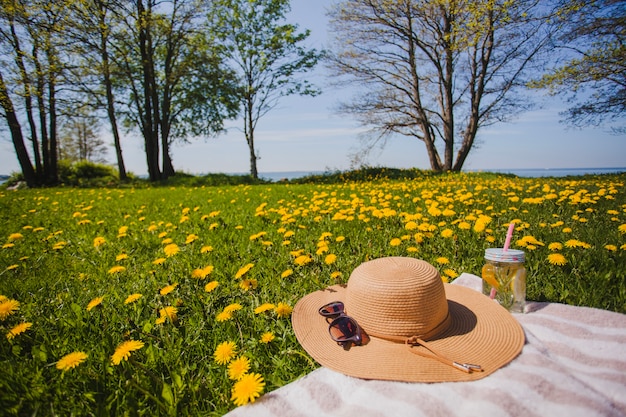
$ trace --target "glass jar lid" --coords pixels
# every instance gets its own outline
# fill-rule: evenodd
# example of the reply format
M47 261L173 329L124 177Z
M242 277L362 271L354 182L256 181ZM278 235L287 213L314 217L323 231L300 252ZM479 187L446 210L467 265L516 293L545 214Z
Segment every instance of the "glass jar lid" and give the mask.
M521 250L511 249L506 250L506 251L502 248L489 248L485 249L485 253L484 258L490 261L508 263L523 263L525 260L525 252Z

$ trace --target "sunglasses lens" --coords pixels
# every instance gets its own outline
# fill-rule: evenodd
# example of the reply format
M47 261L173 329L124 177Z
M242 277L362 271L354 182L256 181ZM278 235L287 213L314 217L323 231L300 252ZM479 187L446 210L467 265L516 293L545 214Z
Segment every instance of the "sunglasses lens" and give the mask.
M332 322L329 327L329 331L332 339L337 342L346 342L351 341L356 344L360 344L360 331L358 326L355 320L350 317L346 316L341 316Z
M341 302L333 302L323 306L319 309L319 313L323 316L328 317L333 317L337 316L343 312L344 310L344 304Z

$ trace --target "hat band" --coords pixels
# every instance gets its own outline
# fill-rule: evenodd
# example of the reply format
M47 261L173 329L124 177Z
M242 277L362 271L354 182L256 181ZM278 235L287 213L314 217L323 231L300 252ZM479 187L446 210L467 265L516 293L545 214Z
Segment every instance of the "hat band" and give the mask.
M451 315L448 313L442 322L430 331L422 335L415 335L408 337L383 335L374 333L367 333L371 336L398 343L404 343L411 353L427 358L433 359L447 365L468 373L477 372L482 372L483 370L480 365L465 363L454 361L439 352L422 339L430 339L446 330L451 323ZM429 352L426 352L415 348L420 346Z

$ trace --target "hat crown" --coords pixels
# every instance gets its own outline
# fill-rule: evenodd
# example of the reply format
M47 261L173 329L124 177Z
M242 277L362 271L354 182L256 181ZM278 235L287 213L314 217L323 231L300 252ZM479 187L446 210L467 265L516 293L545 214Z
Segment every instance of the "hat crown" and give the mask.
M349 278L345 302L346 312L356 320L366 333L374 336L391 338L416 336L426 338L434 336L433 332L448 318L448 306L444 286L438 271L426 261L405 257L388 257L371 260L362 264L355 269Z

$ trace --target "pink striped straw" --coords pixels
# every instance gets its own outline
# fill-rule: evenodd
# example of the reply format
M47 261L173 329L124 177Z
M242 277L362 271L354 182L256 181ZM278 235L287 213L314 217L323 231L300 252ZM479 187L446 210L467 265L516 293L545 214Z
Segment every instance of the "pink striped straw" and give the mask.
M507 251L510 245L511 240L515 225L513 222L509 225L508 229L505 242L503 249L503 251Z

